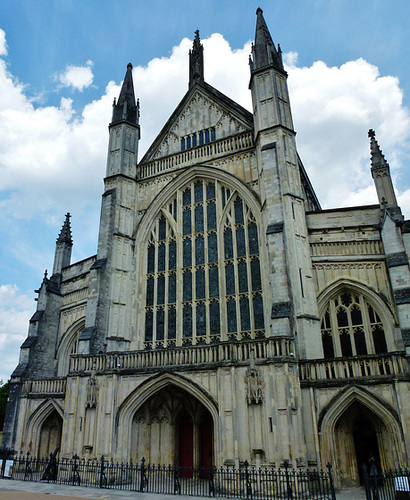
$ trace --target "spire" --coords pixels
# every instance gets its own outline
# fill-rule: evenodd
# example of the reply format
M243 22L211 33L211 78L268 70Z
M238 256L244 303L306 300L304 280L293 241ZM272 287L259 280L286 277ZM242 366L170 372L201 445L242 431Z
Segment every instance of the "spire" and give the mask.
M203 46L200 41L199 30L195 30L195 37L192 50L189 51L189 63L190 67L189 82L189 89L196 83L204 83L204 73L203 50Z
M71 214L68 212L65 217L65 220L59 235L57 239L57 244L68 244L66 245L72 246L73 244L71 230L70 220Z
M371 128L368 133L370 140L371 164L371 171L374 181L380 205L388 211L394 220L399 221L404 219L398 206L390 173L390 168L375 137L375 131Z
M253 60L250 61L251 68L251 72L255 71L268 66L273 66L280 70L284 71L282 59L282 54L279 44L277 51L264 18L262 9L258 8L256 12L257 18L255 34L255 41L252 47Z
M63 225L56 242L56 246L55 253L53 269L53 275L56 275L60 274L63 268L69 266L71 261L71 254L73 243L71 231L70 218L71 217L70 213L67 213Z
M112 123L123 121L127 121L137 125L139 120L139 102L136 103L135 98L132 74L132 70L133 66L130 62L127 66L127 70L118 100L118 103L114 98L113 108Z

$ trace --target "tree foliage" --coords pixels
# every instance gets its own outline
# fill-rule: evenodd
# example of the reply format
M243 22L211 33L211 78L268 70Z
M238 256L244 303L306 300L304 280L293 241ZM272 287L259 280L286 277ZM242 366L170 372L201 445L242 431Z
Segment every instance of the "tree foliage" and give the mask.
M3 428L4 420L5 417L6 407L8 397L10 381L5 382L4 385L0 379L0 432Z

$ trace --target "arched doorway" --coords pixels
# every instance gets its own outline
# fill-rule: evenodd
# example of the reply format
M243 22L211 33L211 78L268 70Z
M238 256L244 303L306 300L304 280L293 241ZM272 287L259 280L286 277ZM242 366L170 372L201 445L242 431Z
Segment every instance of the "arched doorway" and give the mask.
M384 462L389 454L389 450L380 450L379 438L386 443L387 431L384 424L381 419L365 406L358 402L355 402L348 407L338 420L335 427L335 443L337 467L342 485L359 485L362 481L362 470L363 464L367 464L370 455L374 455L378 463L382 463L380 457L383 456Z
M38 457L45 458L49 457L50 453L54 452L60 448L62 431L62 418L55 409L46 419L43 423L40 430L39 446L38 451Z
M213 420L211 415L202 403L183 389L171 384L154 393L135 413L132 420L131 447L131 460L138 461L145 457L146 463L171 465L175 460L183 467L207 467L210 459L213 464Z
M376 431L372 421L365 413L359 413L356 417L353 423L353 437L358 471L361 484L363 481L363 469L362 471L363 464L368 464L369 456L374 456L378 464L380 464L380 459L379 448Z

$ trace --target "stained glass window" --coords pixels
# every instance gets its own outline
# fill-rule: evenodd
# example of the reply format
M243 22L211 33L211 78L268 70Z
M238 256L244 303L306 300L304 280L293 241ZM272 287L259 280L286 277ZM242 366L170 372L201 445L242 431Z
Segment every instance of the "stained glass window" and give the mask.
M321 326L323 350L325 358L331 358L340 356L345 357L365 355L373 353L380 354L387 353L387 347L383 324L379 316L363 295L351 292L346 290L330 300L321 320Z
M188 344L201 344L232 339L263 337L265 327L259 249L258 226L253 213L238 193L218 181L197 179L176 192L173 199L169 200L153 224L147 246L145 289L145 344L147 348L163 347ZM206 130L202 137L207 140Z

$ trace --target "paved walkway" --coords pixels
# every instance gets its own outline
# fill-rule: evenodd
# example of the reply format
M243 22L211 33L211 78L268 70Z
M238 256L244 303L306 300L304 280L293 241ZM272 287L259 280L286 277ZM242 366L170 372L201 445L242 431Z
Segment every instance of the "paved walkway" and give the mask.
M105 500L174 500L177 498L180 500L198 500L205 497L181 496L147 493L103 489L45 483L26 482L16 480L0 479L0 500L72 500L80 497L84 500L98 499ZM366 500L363 488L350 488L336 493L337 500Z

